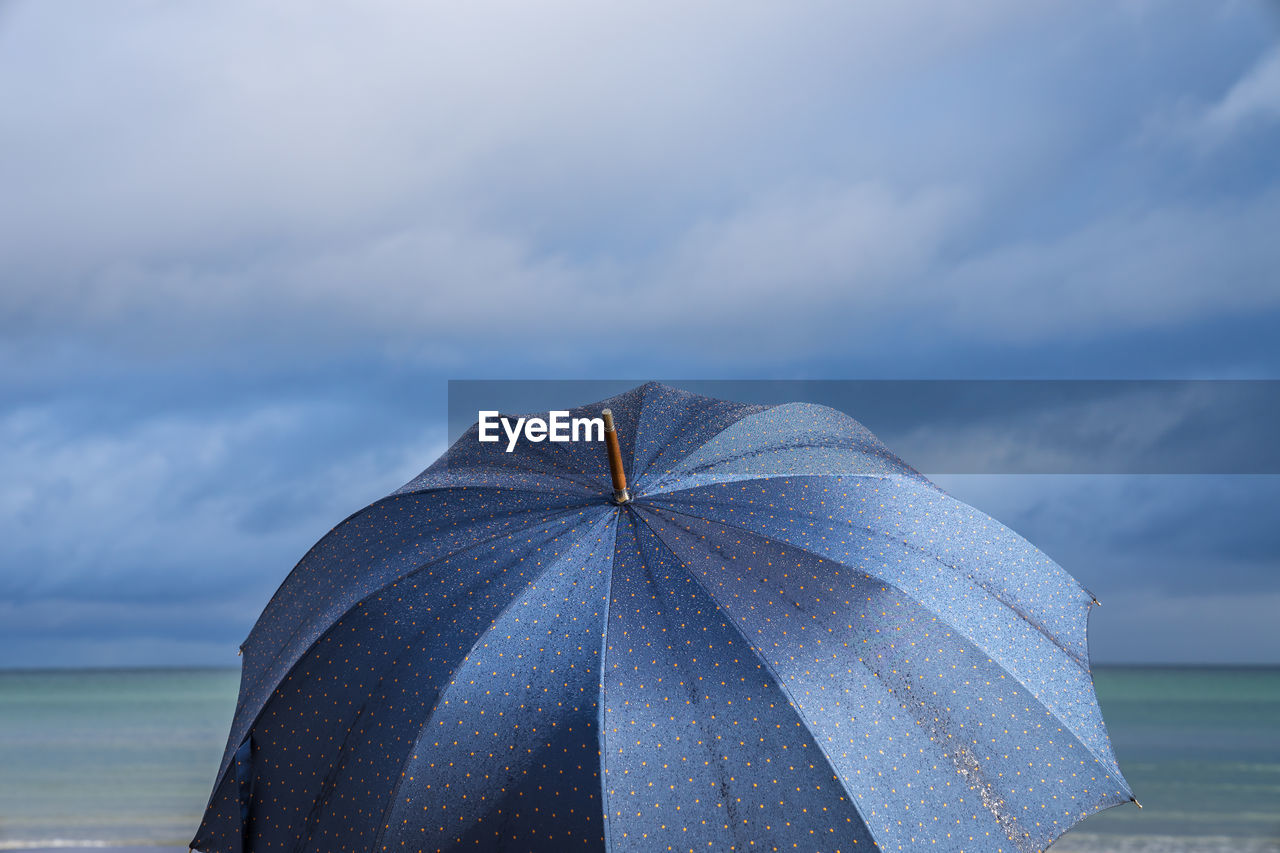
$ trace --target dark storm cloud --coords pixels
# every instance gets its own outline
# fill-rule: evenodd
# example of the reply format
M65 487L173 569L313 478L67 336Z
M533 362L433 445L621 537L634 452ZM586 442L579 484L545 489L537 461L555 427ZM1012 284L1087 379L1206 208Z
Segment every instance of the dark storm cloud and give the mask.
M1270 234L1280 215L1276 181L1249 140L1275 135L1275 62L1257 9L1166 15L1138 5L1028 9L990 1L956 14L906 5L743 11L711 4L667 27L660 8L459 10L383 8L315 15L287 5L248 28L239 6L183 7L160 14L147 5L78 11L73 21L46 4L19 5L7 22L5 208L0 229L7 285L2 306L7 338L73 338L138 356L222 350L231 342L258 350L361 351L373 340L426 349L435 364L468 357L473 335L497 334L529 347L532 315L541 335L600 346L614 318L672 333L665 344L685 359L705 360L707 343L742 365L870 352L893 342L889 329L958 345L1063 341L1280 309L1269 275L1280 259ZM769 321L748 347L739 329ZM122 37L86 39L80 33L115 29ZM1244 172L1228 183L1222 162Z
M913 4L677 5L487 4L483 6L157 4L11 4L0 17L0 448L0 597L12 659L57 662L229 661L223 637L240 637L293 561L334 522L412 477L444 447L446 378L491 377L1275 377L1278 350L1280 185L1272 153L1280 139L1280 88L1274 18L1261 6L1163 8L1144 4L1027 4L990 0L950 10ZM942 470L1058 470L1082 459L1108 470L1159 470L1159 460L1201 452L1208 470L1241 470L1263 430L1263 410L1205 406L1193 398L1094 395L1018 406L1007 400L921 425L906 399L867 413L855 398L845 406L921 467ZM1124 589L1155 585L1142 619L1159 632L1159 612L1182 612L1198 560L1226 555L1225 577L1259 592L1271 546L1261 522L1242 521L1238 539L1197 534L1262 512L1226 493L1202 526L1194 489L1161 503L1155 489L1134 495L1150 512L1098 536ZM1046 486L1018 523L1090 511L1091 505ZM171 614L203 601L209 609L183 633ZM1066 553L1071 525L1043 524L1048 543ZM1116 509L1119 498L1100 495L1091 510ZM1214 652L1229 659L1239 636Z

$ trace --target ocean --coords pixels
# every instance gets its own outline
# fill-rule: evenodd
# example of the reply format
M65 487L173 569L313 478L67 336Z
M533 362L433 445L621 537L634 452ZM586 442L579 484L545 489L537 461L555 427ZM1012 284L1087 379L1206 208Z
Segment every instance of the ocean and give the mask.
M104 850L161 853L186 850L211 788L235 703L239 671L215 669L150 669L144 670L0 671L0 850ZM1280 851L1280 668L1170 668L1096 667L1095 684L1121 766L1144 808L1125 805L1087 819L1053 845L1052 852L1199 853Z

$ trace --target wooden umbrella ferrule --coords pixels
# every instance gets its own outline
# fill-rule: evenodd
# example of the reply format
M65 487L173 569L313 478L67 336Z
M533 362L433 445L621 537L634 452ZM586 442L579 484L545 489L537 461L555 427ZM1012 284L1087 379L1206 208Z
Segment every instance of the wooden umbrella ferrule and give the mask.
M624 504L631 500L631 494L627 486L626 477L619 443L611 411L610 409L603 409L602 414L604 422L604 433L607 449L615 503Z

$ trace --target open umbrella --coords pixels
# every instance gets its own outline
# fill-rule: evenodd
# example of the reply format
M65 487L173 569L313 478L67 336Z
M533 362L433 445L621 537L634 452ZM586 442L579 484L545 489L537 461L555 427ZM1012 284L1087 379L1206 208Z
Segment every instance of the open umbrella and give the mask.
M604 850L1040 850L1086 815L1133 799L1110 746L1092 687L1085 632L1093 597L1053 561L1001 524L938 490L847 415L813 404L750 407L650 383L570 416L611 415L604 448L588 423L577 441L553 441L545 428L485 442L475 426L421 476L338 525L306 554L273 597L245 643L241 695L215 787L193 847L203 851Z

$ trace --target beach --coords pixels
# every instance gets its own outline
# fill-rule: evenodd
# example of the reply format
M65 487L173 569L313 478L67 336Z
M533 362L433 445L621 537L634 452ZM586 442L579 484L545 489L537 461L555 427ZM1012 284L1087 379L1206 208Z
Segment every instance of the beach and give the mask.
M133 669L0 671L0 851L46 850L151 853L186 850L211 789L235 703L239 671L232 669ZM1088 818L1052 846L1053 853L1208 853L1280 851L1280 668L1096 667L1093 678L1121 767L1144 808L1122 806Z

